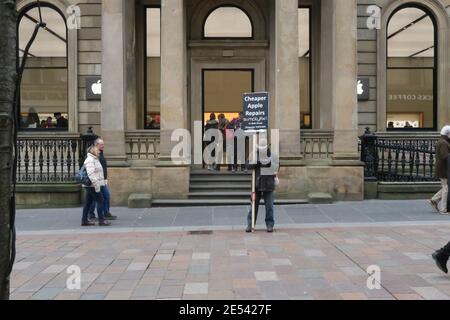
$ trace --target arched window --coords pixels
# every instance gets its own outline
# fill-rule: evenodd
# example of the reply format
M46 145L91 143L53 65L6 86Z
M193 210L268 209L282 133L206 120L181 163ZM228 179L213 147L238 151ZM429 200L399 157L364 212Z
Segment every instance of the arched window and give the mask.
M236 7L228 6L222 6L212 11L208 16L204 24L204 38L238 38L249 39L253 38L253 30L252 23L248 15L242 10Z
M399 8L391 17L388 23L387 51L387 130L404 129L415 130L419 129L436 130L437 104L436 90L437 86L437 37L436 24L433 16L423 8L409 5Z
M41 27L29 51L20 89L20 130L68 130L68 72L67 49L67 28L64 16L55 8L49 4L41 3L41 13L36 5L28 6L19 14L18 31L18 50L19 62L23 57L25 48L30 39L35 27L41 16L46 26Z

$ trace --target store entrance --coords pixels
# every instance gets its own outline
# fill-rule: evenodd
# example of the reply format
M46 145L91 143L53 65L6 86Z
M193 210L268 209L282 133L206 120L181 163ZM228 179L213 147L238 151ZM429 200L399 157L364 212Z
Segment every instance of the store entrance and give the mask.
M254 92L254 73L253 69L202 69L202 110L203 134L206 130L217 127L221 131L225 140L226 138L226 133L225 129L229 129L236 126L236 123L239 122L239 114L243 109L243 105L242 98L244 93ZM227 166L227 156L225 151L223 157L223 162L222 166L215 166L215 170L221 167ZM207 147L210 143L204 143L203 149Z

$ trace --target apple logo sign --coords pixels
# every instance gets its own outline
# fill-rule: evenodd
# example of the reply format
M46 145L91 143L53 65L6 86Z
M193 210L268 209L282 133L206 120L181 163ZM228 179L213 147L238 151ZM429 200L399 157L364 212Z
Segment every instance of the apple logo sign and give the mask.
M102 85L101 80L96 81L98 82L92 84L91 87L92 92L96 95L101 95L102 93Z
M363 84L361 81L362 80L358 80L357 88L358 92L358 95L362 95L364 93Z
M102 90L102 80L100 76L88 76L90 77L86 77L86 85L85 90L86 96L86 100L101 100Z
M370 98L369 85L370 87L370 79L367 77L359 77L357 80L357 91L358 101L368 101Z

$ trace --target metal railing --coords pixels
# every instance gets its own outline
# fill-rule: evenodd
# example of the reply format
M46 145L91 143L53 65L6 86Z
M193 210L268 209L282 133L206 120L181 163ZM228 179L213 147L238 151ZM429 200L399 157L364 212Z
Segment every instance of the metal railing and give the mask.
M413 182L436 181L435 174L435 160L436 146L439 136L435 134L381 134L377 135L372 133L367 129L365 134L360 137L361 143L361 159L365 164L365 174L366 180L376 180L384 182Z
M17 175L16 182L22 184L41 184L64 183L70 183L74 182L74 176L83 164L86 154L87 147L98 137L89 129L84 135L74 134L55 135L45 134L31 134L27 135L23 134L19 135L17 141Z
M23 136L19 136L17 143L17 183L63 183L73 181L73 177L79 168L80 162L80 156L81 140L79 136L67 136L49 137L41 136L37 137Z

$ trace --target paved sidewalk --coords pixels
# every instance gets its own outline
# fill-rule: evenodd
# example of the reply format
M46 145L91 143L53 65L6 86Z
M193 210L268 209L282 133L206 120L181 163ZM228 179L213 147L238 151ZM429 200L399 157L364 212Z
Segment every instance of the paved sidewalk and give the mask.
M122 299L263 299L267 300L286 299L300 300L321 299L450 299L450 277L439 272L430 256L432 252L450 240L450 217L434 214L425 201L368 201L370 202L277 207L278 229L273 235L262 231L251 234L243 233L245 208L201 208L133 210L115 208L115 213L121 216L112 228L80 229L79 224L80 209L40 210L19 210L18 217L17 259L12 277L12 299L78 299L99 300ZM82 290L68 290L66 286L68 277L67 268L74 265L81 267ZM367 268L374 265L381 268L381 290L369 290ZM188 231L200 229L211 230L201 233Z
M275 217L278 228L301 226L310 226L315 227L352 224L367 225L393 223L399 223L450 222L450 216L443 216L434 212L427 201L421 200L413 201L381 201L345 202L329 205L309 205L277 206L275 210ZM141 228L145 228L157 231L169 230L176 231L190 229L232 229L241 228L246 225L246 218L249 207L195 207L193 208L163 208L141 209L113 208L113 213L119 216L119 220L113 222L113 227L128 231ZM87 230L80 227L81 219L81 207L72 209L56 209L18 210L17 217L17 228L19 232L30 231ZM265 212L263 206L260 210L259 226L264 228L264 220Z
M218 231L205 235L193 235L186 232L138 232L80 235L67 235L19 236L17 261L12 278L12 299L190 299L299 299L450 299L450 278L437 270L430 256L434 249L443 244L450 238L450 227L437 225L430 227L396 227L302 229L285 229L272 234L264 232L246 234L240 231ZM82 271L82 289L73 291L66 289L67 268L72 265L78 265ZM369 290L366 285L368 277L366 270L371 264L381 267L381 290Z

